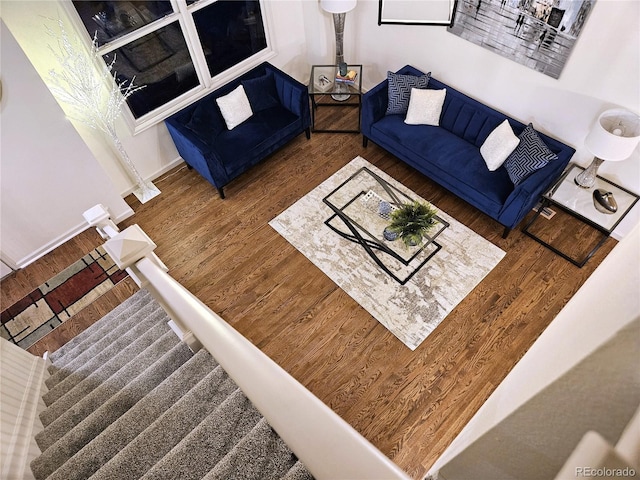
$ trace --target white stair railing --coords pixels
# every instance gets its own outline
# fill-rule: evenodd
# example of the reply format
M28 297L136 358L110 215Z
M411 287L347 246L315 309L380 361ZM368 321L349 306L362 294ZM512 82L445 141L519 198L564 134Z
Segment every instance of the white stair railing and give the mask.
M118 233L103 206L96 206L85 218L109 239L103 247L121 269L126 269L139 285L144 285L164 308L175 324L171 327L194 349L200 344L212 355L252 402L316 479L409 479L404 472L352 427L279 366L167 273L167 269L153 252L155 245L136 224Z

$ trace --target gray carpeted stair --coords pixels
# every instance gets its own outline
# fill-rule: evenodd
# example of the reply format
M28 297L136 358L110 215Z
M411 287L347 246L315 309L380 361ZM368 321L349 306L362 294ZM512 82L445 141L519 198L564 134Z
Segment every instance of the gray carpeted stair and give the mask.
M51 388L44 396L49 407L40 415L46 428L35 437L43 453L30 464L37 480L112 479L265 479L308 480L312 477L227 374L204 349L194 355L173 333L167 325L168 317L148 293L143 289L52 355L52 376L46 384Z
M60 365L56 373L47 379L46 383L47 387L51 389L67 378L71 373L81 374L81 369L100 352L118 341L140 322L143 322L153 316L160 306L153 304L148 304L143 306L138 310L133 311L130 316L125 317L126 321L120 322L106 332L97 332L98 337L94 340L88 346L82 345L72 351L65 357L66 361L64 365ZM73 358L68 359L67 358L74 354Z

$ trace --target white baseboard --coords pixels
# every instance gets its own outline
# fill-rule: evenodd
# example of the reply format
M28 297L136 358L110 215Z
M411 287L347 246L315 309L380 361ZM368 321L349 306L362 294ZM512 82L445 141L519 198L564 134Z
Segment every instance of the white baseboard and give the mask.
M160 169L150 176L144 179L146 181L151 181L153 182L161 176L174 168L185 161L179 156L178 157ZM123 198L133 193L135 186L132 186L120 194Z
M17 261L16 265L18 269L24 268L74 237L78 235L88 228L88 224L80 219L77 225L30 254ZM152 179L152 181L184 162L181 157L178 157L157 171L146 180ZM134 215L135 212L129 207L121 216L111 219L117 224ZM121 194L123 198L132 193L134 188L132 187Z
M90 228L88 224L80 219L79 220L80 223L66 232L45 245L16 262L19 269L25 268L27 266L68 241L81 233L88 228ZM135 212L129 207L124 213L113 219L116 224L134 215Z

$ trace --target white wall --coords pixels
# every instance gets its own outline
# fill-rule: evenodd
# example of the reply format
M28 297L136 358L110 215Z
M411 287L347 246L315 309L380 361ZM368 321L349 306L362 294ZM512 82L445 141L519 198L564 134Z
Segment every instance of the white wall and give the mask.
M118 221L133 213L118 193L83 141L68 121L53 97L4 24L0 21L2 70L2 83L0 147L1 158L0 187L0 243L2 254L18 267L22 267L82 230L83 211L99 203L104 204Z

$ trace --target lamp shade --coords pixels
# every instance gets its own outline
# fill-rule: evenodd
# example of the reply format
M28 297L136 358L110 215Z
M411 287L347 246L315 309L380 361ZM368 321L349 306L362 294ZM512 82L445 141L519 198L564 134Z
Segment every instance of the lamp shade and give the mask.
M357 0L320 0L320 5L322 9L330 13L345 13L355 8Z
M589 151L595 156L603 160L610 161L619 161L627 159L632 153L640 140L640 117L635 113L622 109L613 109L605 111L601 114L585 139L585 144Z

